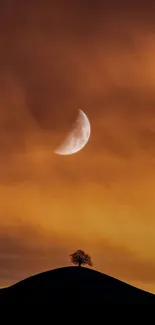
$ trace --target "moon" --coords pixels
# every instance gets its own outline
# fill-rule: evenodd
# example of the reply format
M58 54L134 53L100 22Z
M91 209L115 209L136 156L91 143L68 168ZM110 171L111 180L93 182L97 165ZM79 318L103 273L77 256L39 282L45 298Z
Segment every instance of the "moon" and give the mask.
M76 153L82 149L84 148L90 137L91 129L89 120L87 116L83 111L79 109L79 112L75 123L72 129L64 141L58 146L54 152L57 154L62 155L71 155Z

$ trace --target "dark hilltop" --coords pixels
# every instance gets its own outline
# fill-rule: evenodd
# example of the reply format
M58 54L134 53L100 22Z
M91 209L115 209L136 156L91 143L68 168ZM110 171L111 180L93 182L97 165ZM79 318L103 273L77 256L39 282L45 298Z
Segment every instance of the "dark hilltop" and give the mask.
M109 304L109 306L118 305L130 306L132 305L147 306L147 305L155 307L155 295L136 288L112 277L90 269L85 267L74 267L68 267L60 268L35 275L19 282L10 287L1 289L0 292L0 305L29 304L58 304L58 305L67 303L72 304L82 304L86 305L90 304L94 304L102 305Z

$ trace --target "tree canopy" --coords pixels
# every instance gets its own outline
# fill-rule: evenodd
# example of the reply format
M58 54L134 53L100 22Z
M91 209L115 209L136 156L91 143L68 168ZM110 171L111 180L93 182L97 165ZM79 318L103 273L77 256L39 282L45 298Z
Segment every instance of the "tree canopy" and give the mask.
M93 266L93 264L90 256L87 254L82 250L77 250L77 251L70 255L71 259L71 262L74 264L79 266L80 267L82 265L86 264L90 266Z

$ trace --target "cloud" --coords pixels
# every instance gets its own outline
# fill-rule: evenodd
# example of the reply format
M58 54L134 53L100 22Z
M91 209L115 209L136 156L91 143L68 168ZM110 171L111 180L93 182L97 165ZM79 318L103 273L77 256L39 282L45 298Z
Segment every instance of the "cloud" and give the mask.
M150 284L154 285L155 281L155 264L154 260L152 260L144 256L140 256L133 251L126 247L118 244L102 240L97 246L95 254L96 254L96 259L100 268L106 271L102 271L120 279L123 279L130 284L135 283L138 281L144 284ZM98 247L98 252L97 250Z
M37 228L31 225L27 226L25 225L19 225L13 228L9 227L1 228L0 235L0 266L1 264L0 271L1 286L10 284L18 281L35 273L47 270L54 267L59 266L63 266L70 259L68 258L69 252L68 247L65 242L62 243L62 239L59 235L54 233L54 232L47 236L47 234L38 226Z

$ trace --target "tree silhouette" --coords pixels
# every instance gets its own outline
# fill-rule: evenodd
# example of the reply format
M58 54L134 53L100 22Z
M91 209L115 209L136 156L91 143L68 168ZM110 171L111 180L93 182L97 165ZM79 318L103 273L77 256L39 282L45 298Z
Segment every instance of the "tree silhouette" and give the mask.
M86 265L93 266L93 264L90 256L83 251L81 250L77 250L77 251L70 255L71 259L71 262L74 264L79 266L80 267L82 266L80 265L88 264Z

